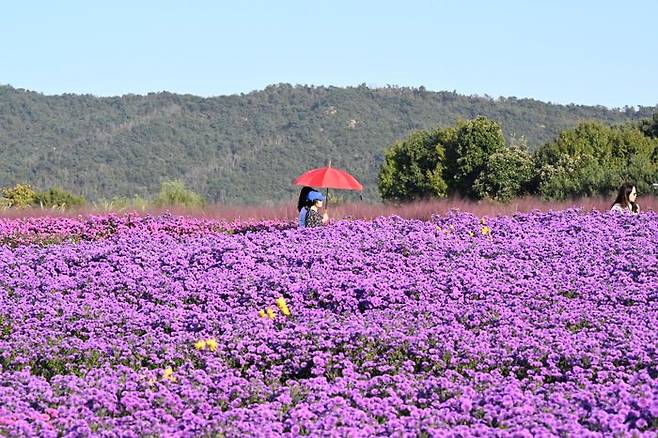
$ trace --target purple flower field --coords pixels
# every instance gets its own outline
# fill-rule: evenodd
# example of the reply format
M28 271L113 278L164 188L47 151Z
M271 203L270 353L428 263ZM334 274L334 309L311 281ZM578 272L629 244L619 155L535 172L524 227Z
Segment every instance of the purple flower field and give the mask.
M65 218L0 219L0 436L376 436L656 436L658 432L658 214L651 212L636 216L570 210L489 218L457 213L421 221L392 217L366 221L341 221L319 229L298 230L290 223L222 223L174 216L140 217L127 215Z

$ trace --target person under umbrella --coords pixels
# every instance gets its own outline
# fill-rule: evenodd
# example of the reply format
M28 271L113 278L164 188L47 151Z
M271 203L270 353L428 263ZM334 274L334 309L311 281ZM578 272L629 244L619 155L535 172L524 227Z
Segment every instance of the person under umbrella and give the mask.
M307 171L293 180L293 184L303 186L311 186L327 189L327 197L330 188L344 190L348 190L363 191L363 186L350 174L343 170L331 167L331 162L325 167L318 168Z
M328 215L326 211L321 214L318 210L322 208L325 198L323 194L317 191L312 191L308 193L307 198L310 204L307 208L304 223L304 227L307 228L319 227L328 222Z

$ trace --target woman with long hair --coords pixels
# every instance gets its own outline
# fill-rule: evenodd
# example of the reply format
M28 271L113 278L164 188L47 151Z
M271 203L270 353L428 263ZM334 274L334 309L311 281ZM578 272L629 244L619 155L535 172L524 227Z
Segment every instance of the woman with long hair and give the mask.
M299 214L298 217L298 227L305 227L305 219L308 207L311 205L308 199L308 194L315 190L311 187L305 186L301 190L298 200L297 209Z
M639 206L636 202L637 192L636 186L630 183L623 183L620 187L616 198L612 206L611 211L623 212L633 214L639 214L640 210Z
M320 214L320 210L323 206L325 199L324 195L318 191L310 191L307 198L310 204L307 210L304 223L304 228L311 228L318 227L328 222L328 215L326 211Z

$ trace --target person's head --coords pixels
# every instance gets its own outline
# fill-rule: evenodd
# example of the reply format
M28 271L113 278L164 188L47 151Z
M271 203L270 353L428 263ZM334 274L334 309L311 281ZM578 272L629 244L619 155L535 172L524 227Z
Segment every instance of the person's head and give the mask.
M321 207L325 199L324 195L320 192L315 190L310 192L309 193L307 197L310 206Z
M297 207L298 211L301 211L302 208L308 206L308 194L314 190L312 187L304 186L301 190L299 195Z
M623 183L620 187L618 191L617 196L614 203L619 204L623 207L627 207L630 205L633 211L637 210L636 202L637 194L637 190L635 185L631 183Z

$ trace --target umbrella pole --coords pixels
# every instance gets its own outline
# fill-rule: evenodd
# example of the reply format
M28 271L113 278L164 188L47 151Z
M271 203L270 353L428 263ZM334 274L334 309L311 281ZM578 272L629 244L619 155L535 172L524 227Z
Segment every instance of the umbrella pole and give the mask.
M329 188L327 188L326 195L325 211L328 211L329 199Z

